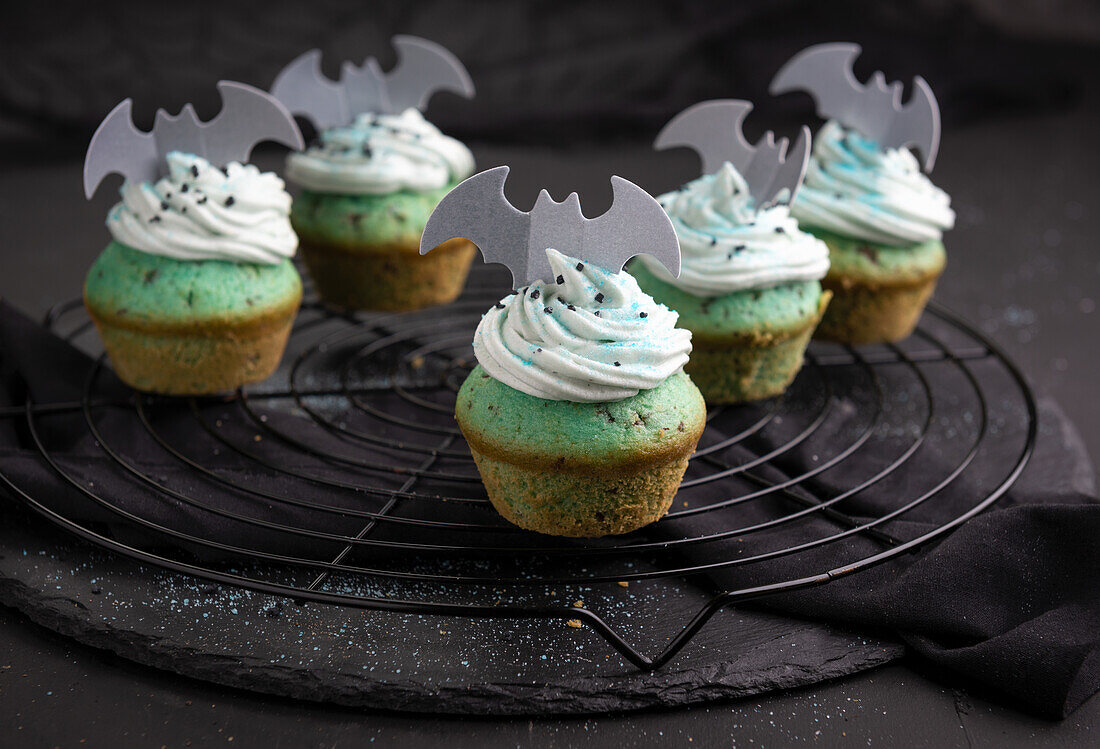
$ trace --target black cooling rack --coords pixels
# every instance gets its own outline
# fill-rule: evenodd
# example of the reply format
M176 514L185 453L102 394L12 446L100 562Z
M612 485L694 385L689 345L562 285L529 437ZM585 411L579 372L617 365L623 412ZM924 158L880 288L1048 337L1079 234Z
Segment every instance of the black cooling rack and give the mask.
M141 395L120 388L100 354L79 401L26 404L0 409L0 417L25 426L43 468L70 498L62 504L22 486L0 465L0 480L28 507L68 533L138 561L220 583L316 604L457 617L560 620L591 628L638 669L654 669L670 661L723 606L825 584L911 553L948 533L1001 498L1024 469L1037 436L1035 399L1018 368L980 331L941 307L930 305L915 336L902 344L858 349L812 343L804 370L785 396L758 404L710 409L706 430L669 516L653 526L621 537L589 540L551 538L513 528L492 511L452 414L455 393L473 364L470 342L474 326L505 285L492 268L476 267L464 298L447 307L406 314L338 313L310 300L303 305L281 371L268 381L222 398L176 399ZM706 584L714 575L742 574L743 585L716 589L698 612L672 611L686 622L673 637L629 643L600 611L606 593L637 580ZM98 341L78 299L54 307L44 324L93 354ZM963 480L981 491L916 534L899 531ZM90 469L63 452L75 432L94 446ZM748 537L769 539L769 546L738 554ZM585 602L562 600L562 591L584 590ZM877 502L860 503L874 491Z

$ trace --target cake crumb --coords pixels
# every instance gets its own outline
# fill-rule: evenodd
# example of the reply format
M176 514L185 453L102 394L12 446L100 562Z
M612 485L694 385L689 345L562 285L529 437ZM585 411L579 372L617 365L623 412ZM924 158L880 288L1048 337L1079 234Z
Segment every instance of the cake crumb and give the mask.
M628 581L618 581L619 582L617 584L621 587L626 588L630 585Z
M582 608L584 605L583 601L578 599L578 600L573 603L573 606L577 608Z
M582 624L581 620L577 619L569 619L566 623L569 627L576 628L581 628Z

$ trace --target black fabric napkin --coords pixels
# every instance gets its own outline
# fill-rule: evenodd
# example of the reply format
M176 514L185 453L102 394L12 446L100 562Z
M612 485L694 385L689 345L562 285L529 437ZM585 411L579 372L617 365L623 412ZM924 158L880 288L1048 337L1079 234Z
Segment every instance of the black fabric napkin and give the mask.
M760 599L753 604L795 616L894 632L926 659L1013 697L1021 706L1048 717L1062 717L1100 688L1100 508L1095 495L1093 470L1073 428L1053 403L1040 403L1039 436L1032 462L1003 499L918 556L908 556L802 592ZM348 533L349 519L336 513L321 516L280 502L266 503L206 481L153 443L130 409L96 408L95 425L147 474L169 489L207 502L221 513L195 508L138 481L105 456L78 410L36 419L38 435L64 470L137 514L187 534L217 538L242 547L287 554L338 552L341 542L287 535L273 548L272 534L233 519L233 511L287 525L309 524L317 533ZM28 395L38 404L80 402L93 363L88 357L0 301L0 406L21 406ZM73 490L58 491L58 478L43 464L29 432L20 419L0 419L0 470L56 510L111 531L118 540L151 543L147 534ZM711 573L708 580L716 590L737 589L834 567L885 550L881 541L862 533L805 553ZM899 496L914 497L958 461L957 451L930 438L905 471L844 501L834 508L859 521L896 506ZM799 521L683 552L684 563L735 559L836 533L845 527L819 513ZM964 472L946 490L882 529L900 541L919 536L965 509L992 490L983 477ZM729 509L667 519L643 532L652 539L712 533L765 521L792 510L789 500L775 496ZM870 441L858 461L849 461L798 485L800 502L812 504L837 495L885 464L912 436L902 431ZM844 443L846 429L858 430L858 413L841 412L828 433L751 470L772 484L816 466L821 439ZM227 450L194 457L217 465L219 476L285 494L284 483L257 470L253 461ZM777 447L761 436L712 455L715 466L696 461L688 479L724 465L737 466ZM156 429L180 445L197 432L192 413L182 408L157 416ZM354 509L362 506L361 499L317 484L301 499ZM284 463L323 475L346 475L347 466L331 466L287 449ZM96 399L125 403L132 394L106 370L97 382ZM448 509L447 519L483 523L496 519L483 505ZM729 487L685 489L677 499L701 505L719 498ZM383 463L398 458L387 448L358 445L354 456ZM399 552L376 548L355 558L360 565L385 556L387 566ZM305 428L301 415L271 413L291 432ZM402 480L374 472L369 481L398 490ZM385 527L377 538L401 540L402 527ZM172 540L202 558L218 552ZM216 418L220 407L215 400L204 405ZM412 514L431 518L430 504ZM470 497L480 495L476 481L469 483ZM963 409L964 403L946 403L939 407ZM721 438L712 428L704 440Z

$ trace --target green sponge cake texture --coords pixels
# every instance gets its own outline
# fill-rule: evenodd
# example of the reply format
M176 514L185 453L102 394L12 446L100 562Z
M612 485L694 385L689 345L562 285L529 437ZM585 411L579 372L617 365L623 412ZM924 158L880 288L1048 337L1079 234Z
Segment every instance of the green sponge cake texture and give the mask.
M301 298L301 280L289 259L275 266L221 261L181 261L141 252L113 241L92 265L85 286L85 304L100 333L114 369L123 381L139 390L169 394L188 395L222 392L268 377L278 365Z
M457 395L456 416L471 449L491 501L504 517L521 527L557 535L589 537L628 532L658 519L668 510L705 424L705 404L688 376L679 372L657 387L621 401L594 404L546 400L527 395L492 378L479 366L470 374Z
M117 242L111 242L95 261L88 274L84 292L86 302L96 316L135 328L147 325L195 327L202 325L215 326L264 318L275 312L297 307L302 293L301 280L291 261L285 260L276 266L223 261L182 261L135 250Z
M937 240L901 247L892 247L862 240L843 237L811 228L813 233L825 241L830 252L830 270L823 283L835 295L815 335L820 338L851 344L899 341L912 333L946 263L946 253L943 243Z
M757 400L782 393L800 370L808 341L831 296L817 281L799 282L761 289L742 290L715 297L697 297L657 278L638 262L629 267L643 291L679 313L678 326L692 331L693 350L686 370L710 404L726 404Z
M300 238L354 251L365 246L378 245L419 245L420 238L429 216L439 202L455 185L450 184L443 188L421 192L405 190L379 195L340 195L305 191L294 200L291 217L294 227Z

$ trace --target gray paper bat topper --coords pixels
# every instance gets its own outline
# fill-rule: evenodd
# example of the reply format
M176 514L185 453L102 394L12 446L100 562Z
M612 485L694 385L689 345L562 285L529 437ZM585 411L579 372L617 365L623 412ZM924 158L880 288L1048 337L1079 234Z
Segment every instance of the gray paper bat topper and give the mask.
M724 162L730 162L744 178L757 208L765 208L780 201L791 202L801 183L808 163L810 138L809 127L803 126L792 150L787 154L788 139L783 138L776 142L773 131L767 131L754 147L745 138L741 125L753 107L752 103L744 100L713 100L696 104L679 113L662 128L654 143L657 150L678 146L689 146L701 156L703 174L718 172Z
M241 83L222 81L216 84L222 100L222 110L205 124L199 120L192 105L188 104L174 117L162 109L157 111L152 132L145 133L135 127L132 120L132 99L126 99L116 106L99 125L88 147L84 165L84 188L86 197L90 199L103 178L112 173L119 173L132 182L152 182L167 173L166 154L175 150L197 155L220 167L232 161L246 161L254 145L260 141L272 140L299 150L304 146L299 128L286 108L268 93Z
M348 61L342 64L340 82L334 82L324 77L320 67L322 53L318 48L304 53L286 66L276 78L270 92L292 112L309 118L319 130L347 125L360 113L398 114L412 107L423 110L434 93L440 90L450 91L471 99L474 94L474 86L466 69L454 55L441 45L415 36L398 35L393 37L392 42L398 54L398 63L389 73L384 73L375 58L371 57L358 67Z
M611 177L613 204L603 215L589 220L582 215L578 194L572 193L563 201L555 202L546 190L542 190L530 212L522 212L511 205L503 192L509 167L501 166L475 175L460 183L442 199L429 218L420 243L420 254L425 254L451 238L464 236L478 246L487 262L499 262L508 267L513 277L513 288L520 288L536 280L550 281L555 278L545 251L552 248L617 273L632 256L644 253L655 257L676 277L680 272L680 249L673 225L661 206L646 191L629 181L616 176Z
M925 171L932 171L938 149L940 134L940 118L938 104L927 82L920 76L914 77L912 97L904 107L901 103L903 85L899 80L887 86L884 74L877 70L865 86L854 77L852 65L861 52L860 45L847 43L831 43L808 47L791 58L773 78L769 89L773 96L795 90L806 90L814 97L819 117L835 119L845 126L855 129L884 147L915 146L921 154Z

